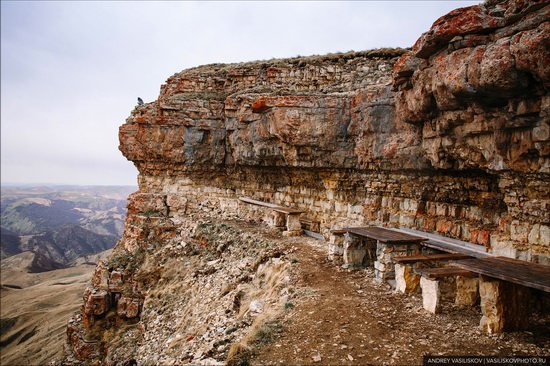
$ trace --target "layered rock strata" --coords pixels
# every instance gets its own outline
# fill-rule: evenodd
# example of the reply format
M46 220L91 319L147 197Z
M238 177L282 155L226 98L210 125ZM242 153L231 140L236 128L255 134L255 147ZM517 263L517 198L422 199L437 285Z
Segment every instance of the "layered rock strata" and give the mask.
M550 99L547 89L550 78L548 1L513 2L496 1L456 10L437 20L431 29L420 38L410 52L387 50L229 65L210 65L184 71L168 79L156 101L137 108L120 129L121 152L138 167L141 192L165 198L168 215L183 214L198 209L238 212L234 199L244 196L305 210L308 217L322 222L322 232L346 224L404 226L442 234L486 246L489 251L536 262L549 263L550 229L549 173Z
M485 246L488 252L550 265L550 97L548 91L550 79L550 7L546 1L488 1L478 6L458 9L437 20L410 50L390 49L227 65L216 64L198 67L175 74L162 86L158 100L136 107L120 130L120 150L139 169L139 190L129 198L125 232L113 255L126 263L116 263L115 259L98 267L90 288L86 290L81 322L69 329L74 340L78 332L88 334L97 320L115 312L115 321L139 322L150 278L136 275L138 267L166 243L186 242L186 223L197 213L222 217L260 219L258 212L238 203L241 196L303 210L309 219L320 222L320 232L328 238L330 230L353 225L402 226L436 233ZM73 340L73 349L78 353L80 343L85 354L97 354L103 351Z
M393 71L396 94L396 112L402 120L421 128L423 154L436 170L455 171L481 170L489 175L496 186L482 194L489 198L484 202L495 205L494 216L483 222L482 238L462 233L463 239L485 244L495 253L548 264L550 205L549 197L550 99L548 92L550 77L550 10L547 1L488 1L481 5L456 10L442 17L417 41L412 50L400 59Z

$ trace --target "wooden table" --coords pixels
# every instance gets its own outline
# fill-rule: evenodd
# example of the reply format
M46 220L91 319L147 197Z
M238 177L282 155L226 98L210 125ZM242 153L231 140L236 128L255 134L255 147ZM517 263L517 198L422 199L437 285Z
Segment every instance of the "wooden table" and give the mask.
M419 244L428 239L419 236L380 227L353 227L344 229L349 237L344 243L344 262L353 266L359 266L364 265L364 259L369 258L375 269L375 275L377 280L393 280L395 277L394 263L392 261L392 256L403 256L417 254L419 253ZM365 238L376 243L371 244L367 243L363 245L361 240L352 239L351 237L356 237Z
M286 231L282 234L296 235L300 235L302 232L300 220L300 215L305 212L302 210L292 208L278 205L272 203L256 200L246 197L239 197L239 200L246 203L264 207L271 209L275 214L273 225L277 227L282 225L277 224L280 222L285 222L286 218Z
M489 287L493 290L480 291L481 301L481 308L483 316L480 322L480 328L487 333L497 333L509 330L526 330L529 324L529 308L531 293L527 287L550 292L550 266L533 263L504 257L489 257L461 260L453 263L459 267L480 274L480 286L486 281L495 283Z
M384 228L378 227L353 227L344 229L347 232L351 233L355 235L362 236L368 238L373 239L386 244L403 244L418 243L428 240L422 237L406 233Z
M480 274L521 285L541 290L546 292L550 292L550 266L504 257L488 257L482 258L460 260L454 263L458 267Z

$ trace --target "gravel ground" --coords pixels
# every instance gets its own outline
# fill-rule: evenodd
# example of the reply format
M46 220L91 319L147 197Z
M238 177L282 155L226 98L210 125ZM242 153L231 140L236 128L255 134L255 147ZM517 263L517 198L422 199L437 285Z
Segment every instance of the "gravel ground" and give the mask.
M303 296L294 298L294 306L280 317L279 328L268 345L259 350L250 360L251 365L303 365L307 364L328 365L403 365L422 364L424 355L439 356L474 355L479 356L550 356L550 315L533 314L528 331L514 332L497 335L485 335L478 330L481 313L479 307L459 307L450 302L444 303L441 314L431 314L423 309L421 294L406 295L396 292L387 284L374 282L374 273L372 269L352 270L343 269L340 264L327 260L326 243L301 237L294 240L296 266L292 267L292 277Z

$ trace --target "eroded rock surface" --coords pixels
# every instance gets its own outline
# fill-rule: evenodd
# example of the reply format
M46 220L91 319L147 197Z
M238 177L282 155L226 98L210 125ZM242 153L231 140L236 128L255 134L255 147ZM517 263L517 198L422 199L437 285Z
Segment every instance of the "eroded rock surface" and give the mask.
M496 186L481 193L485 204L494 205L493 219L487 217L480 232L470 231L470 237L463 235L464 239L486 244L496 253L548 264L548 229L550 206L548 190L550 141L549 137L550 108L548 91L550 76L550 8L547 1L488 1L481 5L456 10L440 18L416 43L411 51L401 57L393 71L397 113L403 120L421 127L421 144L424 155L436 170L456 171L481 170L489 174Z
M136 107L120 130L120 150L139 169L139 190L129 198L125 232L108 262L99 265L85 296L80 322L73 319L69 337L77 358L84 359L99 352L107 363L136 358L148 362L199 360L210 357L220 361L229 353L227 344L240 338L220 335L233 327L244 329L242 318L227 315L240 312L241 297L249 293L234 285L250 280L224 272L231 284L222 291L217 282L204 282L228 298L218 299L229 312L224 315L211 310L212 318L204 319L185 307L184 296L198 296L180 288L189 275L166 268L153 270L159 262L174 267L179 258L198 271L198 277L216 274L218 266L232 265L248 256L242 251L238 259L226 250L235 244L222 240L207 250L208 243L192 218L205 216L259 221L266 215L237 201L242 196L303 210L307 218L320 223L320 232L328 238L331 229L368 225L401 226L437 233L481 245L493 253L550 265L550 126L549 65L550 45L548 1L488 1L481 5L457 10L437 20L410 50L392 49L227 65L215 64L185 70L170 77L162 87L158 100ZM162 326L170 327L157 306L186 321L201 319L215 328L193 330L198 334L220 333L211 344L194 347L183 326L170 339ZM146 343L166 358L156 360L137 340L134 348L120 347L120 333L112 343L106 331L115 325L125 325L130 339L163 339L166 343ZM247 263L238 269L258 277L257 266ZM104 346L97 347L83 341L88 335ZM204 251L201 263L187 258ZM162 281L170 282L174 291L162 290ZM185 348L185 355L169 351L176 346ZM261 303L272 301L280 294L270 294ZM163 302L167 295L175 297L173 303ZM235 333L245 338L246 330ZM250 252L251 258L262 253Z
M437 20L408 53L401 50L383 50L316 57L227 65L207 65L175 74L162 86L159 100L136 108L120 130L121 150L140 170L141 192L174 202L161 210L184 212L198 208L226 211L226 201L245 196L307 210L308 216L321 222L322 232L345 224L377 224L408 227L435 232L486 246L496 253L548 264L550 207L548 194L550 137L548 83L550 72L547 1L525 2L492 2L457 10Z

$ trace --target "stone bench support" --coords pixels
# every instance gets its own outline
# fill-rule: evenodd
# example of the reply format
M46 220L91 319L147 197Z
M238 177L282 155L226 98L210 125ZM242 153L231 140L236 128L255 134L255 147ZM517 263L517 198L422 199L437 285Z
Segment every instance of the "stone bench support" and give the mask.
M475 305L477 302L478 284L478 280L471 272L451 267L445 267L443 268L422 269L418 272L421 274L420 285L422 291L423 305L424 309L432 313L439 313L441 310L441 299L442 295L441 282L444 278L454 277L456 286L454 292L448 292L451 296L454 295L456 305Z
M363 262L367 253L367 246L362 239L358 237L349 233L344 234L343 249L343 256L344 262L348 267L357 268L363 266Z
M528 326L531 301L531 288L550 293L550 266L504 257L486 257L457 261L455 265L466 270L479 274L480 278L480 292L482 316L480 327L482 331L489 334L517 330L525 330Z
M278 228L280 228L280 230L284 230L286 227L286 218L284 214L280 212L272 211L270 213L269 211L267 222L268 226Z
M420 275L414 273L412 265L409 265L397 263L395 265L395 269L396 291L403 293L411 293L415 292L419 289L420 281Z
M455 304L461 306L473 306L477 304L479 300L479 279L476 277L472 277L456 276L456 289Z
M489 334L498 333L505 331L519 330L523 330L528 327L529 317L529 299L530 293L527 287L483 276L480 276L479 289L481 300L481 308L483 316L480 322L480 327L482 331Z
M439 285L439 280L426 278L427 277L420 277L420 285L422 290L423 306L426 310L432 313L439 313L441 309L441 295Z
M286 229L287 229L283 234L283 235L292 236L296 236L301 235L303 231L301 225L300 218L301 212L293 213L295 212L291 212L286 214Z
M463 306L472 306L476 304L478 299L478 279L470 277L456 276L456 285L455 304ZM439 313L441 310L441 298L440 279L432 279L421 277L420 282L420 286L422 290L423 304L424 309L432 313Z
M402 256L411 256L419 254L421 249L421 245L417 243L399 244L388 244L378 241L376 248L376 262L374 262L376 281L390 281L396 279L395 266L394 262L392 260L393 257Z
M334 260L338 257L342 257L344 253L344 241L345 235L344 237L345 232L336 231L332 231L330 234L328 246L328 256L330 260Z

